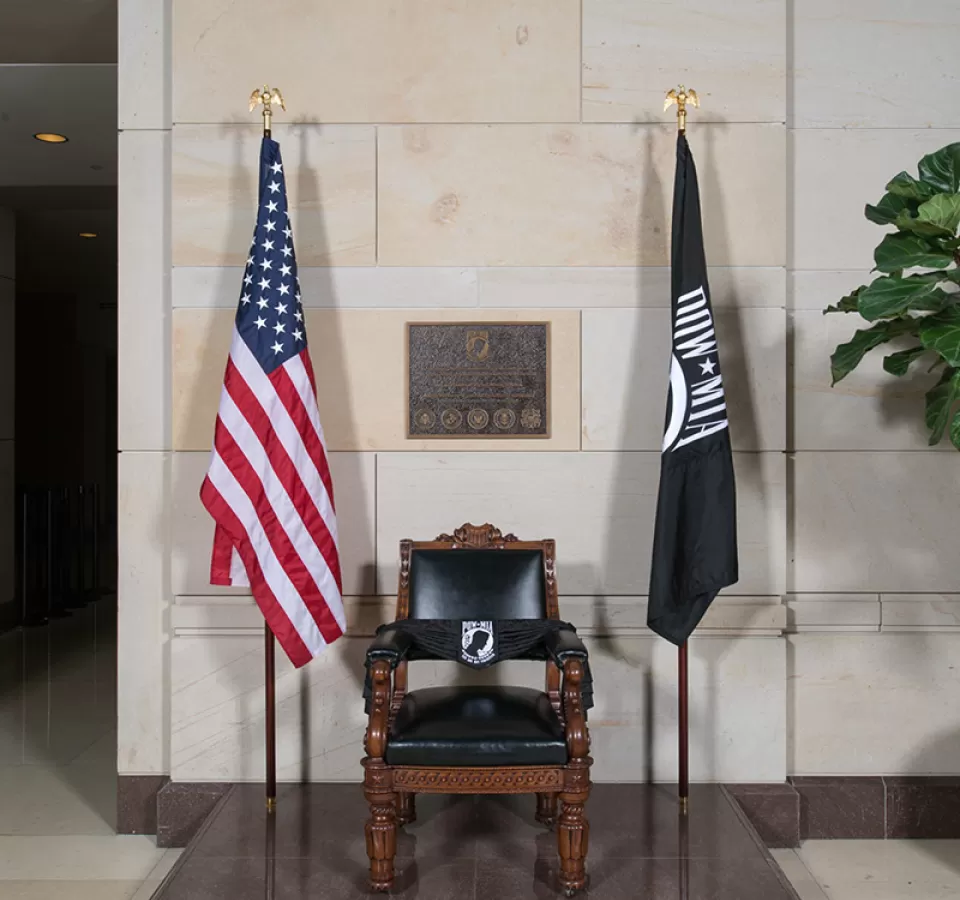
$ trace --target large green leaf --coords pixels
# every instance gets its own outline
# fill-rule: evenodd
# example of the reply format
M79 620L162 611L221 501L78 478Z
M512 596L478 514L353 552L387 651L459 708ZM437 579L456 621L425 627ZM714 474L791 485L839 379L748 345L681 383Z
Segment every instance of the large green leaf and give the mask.
M957 449L960 449L960 410L954 414L949 431L950 440Z
M883 369L889 373L899 377L905 375L909 368L910 364L926 352L926 348L922 346L912 348L896 352L885 357L883 361Z
M898 316L909 309L939 310L947 300L947 296L937 285L940 279L939 273L927 273L905 277L897 275L882 276L860 291L858 299L858 311L868 322L892 316Z
M917 220L940 229L943 233L952 237L956 235L957 228L960 223L960 193L943 193L933 197L919 206L917 212Z
M831 357L831 366L832 382L834 386L857 366L868 351L900 335L910 332L915 326L915 321L910 319L895 319L878 322L870 328L856 331L851 340L837 347Z
M847 295L843 297L836 304L831 305L824 309L824 314L836 312L850 313L851 312L858 312L858 297L860 292L864 290L864 286L860 286Z
M925 322L919 333L920 340L926 348L936 352L945 359L950 366L960 366L960 322L936 321L940 319L939 315L931 317L929 324Z
M908 199L923 201L928 199L936 193L935 188L929 184L919 181L904 170L894 177L886 186L887 192Z
M954 143L944 147L937 151L922 158L919 164L919 174L922 181L934 187L938 192L953 193L960 191L960 143Z
M960 369L946 369L937 385L928 391L926 395L925 422L930 433L929 444L934 445L940 441L950 417L952 410L960 396Z
M901 212L910 212L916 209L918 205L916 201L912 201L900 195L892 193L886 193L876 205L866 205L864 212L866 219L881 225L892 224Z
M916 235L901 233L887 234L876 249L874 255L876 267L879 271L888 273L912 267L946 268L954 259L949 251L938 248L934 243Z

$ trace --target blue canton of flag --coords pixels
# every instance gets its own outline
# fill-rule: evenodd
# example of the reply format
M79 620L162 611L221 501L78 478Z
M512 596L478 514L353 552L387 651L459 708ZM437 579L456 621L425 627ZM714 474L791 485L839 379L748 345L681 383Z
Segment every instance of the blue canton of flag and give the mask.
M279 143L264 137L261 150L258 217L246 265L236 321L238 331L265 371L269 373L306 347L306 334L291 226L288 210L285 180Z

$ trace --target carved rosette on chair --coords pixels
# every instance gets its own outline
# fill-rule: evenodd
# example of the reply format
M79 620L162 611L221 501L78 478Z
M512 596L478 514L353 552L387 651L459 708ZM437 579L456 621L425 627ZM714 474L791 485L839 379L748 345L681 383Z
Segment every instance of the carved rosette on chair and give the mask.
M589 741L583 695L587 651L571 629L564 633L563 649L547 657L545 691L508 687L428 688L407 693L407 649L386 631L368 650L370 693L363 789L371 811L365 830L372 888L386 892L393 884L397 826L414 821L416 793L535 794L537 821L557 827L560 886L568 896L585 887L589 828L584 809L590 790ZM559 620L554 541L523 541L490 525L467 525L427 542L401 541L400 575L396 619Z

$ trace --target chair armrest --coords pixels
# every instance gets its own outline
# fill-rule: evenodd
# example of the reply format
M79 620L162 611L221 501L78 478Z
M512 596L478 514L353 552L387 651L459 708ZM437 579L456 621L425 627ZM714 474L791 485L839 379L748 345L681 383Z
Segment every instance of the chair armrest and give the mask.
M548 634L545 643L547 652L558 668L563 669L565 662L570 659L586 660L588 656L587 649L576 632L568 628L554 630Z
M398 663L405 658L413 642L411 636L395 628L385 628L378 633L368 648L366 655L368 666L378 660L386 660L390 662L391 668L395 668Z
M372 662L369 677L371 688L371 694L367 710L369 718L364 744L369 759L382 760L385 752L389 728L390 696L391 692L390 681L390 664L388 660L382 659Z

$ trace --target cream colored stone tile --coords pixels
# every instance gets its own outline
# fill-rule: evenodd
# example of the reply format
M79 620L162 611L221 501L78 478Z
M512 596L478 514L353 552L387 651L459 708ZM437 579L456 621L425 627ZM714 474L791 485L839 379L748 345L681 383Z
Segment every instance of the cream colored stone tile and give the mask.
M156 866L138 888L130 900L151 900L157 889L179 858L183 851L179 849L168 849Z
M602 266L623 265L662 266L668 263L669 214L675 164L675 128L665 125L566 125L437 126L381 127L378 131L379 261L387 265ZM784 128L774 125L703 126L691 140L698 158L707 260L714 266L781 266L784 261Z
M170 363L169 341L170 235L170 134L162 131L126 131L120 133L118 148L118 295L117 313L119 378L118 383L118 445L121 450L162 450L170 447L169 405Z
M199 493L209 462L209 453L175 453L173 462L172 485L170 489L172 533L171 569L174 595L200 595L217 594L242 597L250 592L245 590L211 586L209 582L210 558L215 523L200 502ZM330 453L328 457L333 481L338 517L339 548L345 594L374 593L374 459L372 454L354 453Z
M169 69L170 5L168 0L123 0L117 5L118 25L118 125L121 131L132 129L160 129L171 128L170 75Z
M651 307L670 308L670 268L657 266L619 266L615 267L490 267L477 270L480 307ZM786 305L785 269L776 267L709 267L708 274L714 308L782 307Z
M882 615L882 623L881 631L888 632L919 631L938 631L951 632L960 631L960 594L888 594L881 595Z
M893 351L910 346L916 342L896 342L872 350L852 373L831 387L830 356L839 344L851 340L858 329L869 327L868 323L857 315L823 314L816 310L796 310L791 313L793 350L790 376L793 405L793 448L799 450L922 450L928 448L928 432L924 423L924 393L936 384L939 375L926 372L930 364L916 363L905 377L896 377L883 370L883 357ZM948 438L933 449L956 453Z
M690 777L696 781L782 781L785 777L785 645L778 639L698 638L690 641L689 666ZM591 777L598 781L624 781L650 778L657 781L677 780L677 652L674 646L657 638L615 638L605 641L587 638L592 672L597 688L589 722L594 762Z
M959 129L915 130L891 128L870 130L844 129L814 129L793 131L792 175L793 211L791 261L795 269L872 269L874 249L886 231L863 217L864 204L877 202L884 195L884 187L893 176L904 169L916 174L916 165L922 156L960 138Z
M659 122L664 120L663 96L681 74L687 85L697 90L702 106L690 114L694 122L783 122L785 118L786 86L786 4L781 0L734 0L720 7L706 0L674 4L638 4L625 0L583 0L583 117L585 121L617 122Z
M302 267L298 270L303 303L305 307L364 308L477 307L477 270L466 268L371 267ZM244 270L239 267L176 267L173 271L173 307L237 307Z
M176 781L239 781L263 779L264 754L263 637L178 637L172 641L171 668L172 693L171 778ZM278 778L287 781L357 781L361 776L362 743L366 724L362 699L363 661L369 638L342 638L302 670L295 670L281 651L276 660ZM300 752L306 741L307 758Z
M788 636L791 736L787 770L798 775L944 774L956 771L956 735L960 727L960 671L952 663L960 652L960 634L801 634Z
M821 312L829 305L834 304L857 287L870 282L877 276L868 268L848 270L823 271L813 270L787 271L787 282L788 308L792 309L815 310ZM850 316L847 321L856 322L856 317ZM869 266L872 259L866 259L864 265Z
M923 452L799 452L793 462L795 553L793 589L798 592L951 592L960 582L960 565L953 536L954 502L960 480L954 454Z
M800 859L795 850L784 848L770 848L770 852L777 864L786 876L797 893L800 900L829 900L811 873Z
M699 638L691 642L691 774L695 779L733 781L784 779L785 648L782 641L763 639ZM252 637L176 638L173 643L174 780L252 780L262 777L262 640ZM620 685L618 691L598 690L591 719L595 764L592 776L599 781L633 780L651 771L656 780L676 778L676 649L660 639L629 637L602 641L587 637L595 683ZM278 770L283 780L357 780L365 718L359 696L363 654L369 640L345 638L300 672L293 672L284 658L278 657ZM507 663L477 676L484 683L542 684L543 663ZM449 664L422 662L411 666L411 688L447 683L464 671ZM309 707L308 760L301 758L301 708ZM652 755L643 756L652 737Z
M293 4L272 8L269 26L258 27L264 11L254 0L174 1L174 117L177 122L232 122L242 113L243 89L236 86L261 84L263 59L270 59L271 77L284 93L291 116L307 121L350 122L572 121L579 117L580 10L578 0L492 0L476 4L444 0L418 0L414 2L359 0L350 3L322 0L304 7Z
M960 127L960 112L939 99L960 89L960 67L955 50L960 37L960 8L951 0L933 0L922 5L905 5L897 0L854 0L839 5L828 0L807 0L792 7L792 35L794 50L793 127L929 128Z
M372 265L375 261L376 212L374 128L360 126L274 125L273 132L283 154L295 250L300 265ZM245 262L256 215L260 127L254 124L178 126L173 129L172 185L172 259L176 266L239 266Z
M880 599L877 594L788 594L786 600L789 632L876 632L880 630L881 614Z
M593 309L582 312L582 449L587 450L660 450L668 386L670 339L670 309ZM716 309L715 315L733 447L742 450L778 450L786 447L786 383L785 312L780 309Z
M403 538L430 539L467 521L488 522L527 539L550 537L557 539L560 592L575 595L634 595L647 593L660 462L660 453L516 453L378 454L377 546L379 583L388 592L397 584L398 542ZM738 482L740 580L735 589L741 594L776 595L783 592L785 549L785 508L784 461L780 453L735 454Z
M165 619L171 597L167 561L170 544L168 501L170 486L170 453L121 452L118 458L118 648L117 667L124 675L118 680L117 697L117 769L120 774L163 774L168 771L166 698L168 698Z
M454 443L457 450L515 450L578 449L580 444L580 323L577 311L407 310L317 310L307 310L306 321L319 393L318 404L329 450L448 449ZM545 439L411 440L406 439L406 323L413 321L483 322L548 321L550 325L550 437ZM210 447L234 318L233 309L182 309L174 311L174 370L173 401L174 445L179 450L206 450Z
M156 847L154 838L140 835L112 835L106 836L71 835L54 837L42 836L11 836L0 839L0 892L7 881L29 881L34 880L64 882L93 880L126 881L140 881L147 877L164 855L164 850Z
M831 900L952 900L960 894L960 848L956 840L846 840L840 841L814 840L805 842L797 852L798 857L823 886Z

